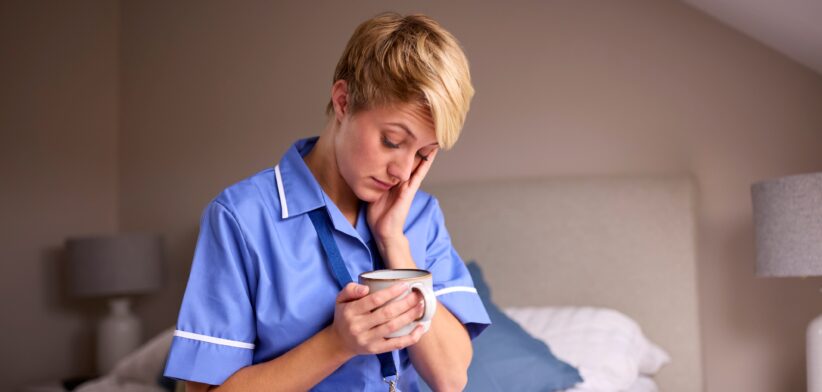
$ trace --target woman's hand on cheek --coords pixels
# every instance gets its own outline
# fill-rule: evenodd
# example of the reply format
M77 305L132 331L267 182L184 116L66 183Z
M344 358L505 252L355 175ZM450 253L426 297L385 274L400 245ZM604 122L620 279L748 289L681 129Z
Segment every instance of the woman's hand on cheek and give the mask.
M422 160L412 174L409 180L398 184L385 193L377 200L369 204L367 212L368 224L377 242L381 247L395 240L404 240L403 228L410 208L411 203L424 178L430 169L439 150L435 150L427 156L427 160Z

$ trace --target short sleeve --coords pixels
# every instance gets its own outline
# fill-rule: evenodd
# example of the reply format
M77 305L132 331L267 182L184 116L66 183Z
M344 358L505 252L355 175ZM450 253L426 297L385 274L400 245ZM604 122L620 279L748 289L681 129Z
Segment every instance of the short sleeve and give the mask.
M237 219L225 205L215 200L209 204L202 215L200 229L189 278L182 303L164 374L170 378L220 385L237 370L252 364L256 336L255 317L251 297L256 279L250 261L251 257Z
M446 228L443 214L437 200L432 197L431 204L432 212L431 217L432 221L430 226L426 251L426 267L433 275L433 287L438 300L442 304L461 322L465 325L471 339L475 338L491 323L490 319L474 285L467 267L452 245L450 236Z

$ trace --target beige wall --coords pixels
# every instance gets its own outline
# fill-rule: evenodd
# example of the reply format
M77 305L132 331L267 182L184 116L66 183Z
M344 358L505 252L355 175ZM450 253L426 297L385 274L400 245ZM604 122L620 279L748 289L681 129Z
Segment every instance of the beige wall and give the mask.
M453 152L443 155L430 175L430 182L492 177L653 172L694 172L700 188L700 299L707 382L709 391L801 391L804 381L803 338L806 321L822 311L822 304L816 290L822 280L769 280L753 278L749 184L761 178L822 169L822 77L696 11L676 2L640 1L604 2L555 1L512 6L470 2L429 5L415 9L435 16L461 39L469 56L478 93L461 142ZM169 289L145 304L155 330L167 326L182 293L200 210L221 188L274 162L296 137L319 133L332 68L348 36L358 22L383 9L412 10L405 6L390 7L381 2L294 7L263 5L245 8L214 4L191 7L143 3L125 5L123 35L124 52L121 215L123 227L160 227L173 241Z
M0 190L0 328L0 390L8 391L33 381L92 372L92 333L89 322L101 310L98 302L66 298L60 253L66 236L115 231L117 226L118 61L119 8L117 2L99 1L72 2L56 1L3 1L0 5Z
M200 212L209 199L226 186L274 163L295 138L319 133L333 66L355 25L380 10L421 11L436 17L462 41L470 60L477 94L462 139L455 149L439 158L427 181L432 183L463 179L629 173L692 172L698 181L700 210L699 259L700 308L708 391L796 391L804 389L804 326L822 310L818 279L764 279L754 278L749 186L755 180L787 174L822 170L822 77L679 2L646 0L617 2L587 1L526 2L510 5L467 2L432 3L416 8L386 2L313 2L309 5L260 3L124 1L120 21L106 13L101 23L109 33L120 23L120 134L102 132L91 139L109 148L99 150L73 141L91 130L73 125L71 141L48 148L35 141L14 140L5 150L14 150L12 177L41 179L35 185L1 195L29 202L40 197L66 219L37 205L12 211L22 217L42 213L54 239L26 233L19 252L33 253L26 259L2 248L6 258L42 262L37 252L61 241L65 233L90 229L157 230L168 240L167 285L162 292L137 303L151 333L173 324L186 280ZM23 153L63 151L74 142L76 152L54 169L81 172L76 178L59 176L61 197L44 193L41 183L55 175L47 160L35 176L25 174ZM26 291L36 302L44 284L35 267L17 267L3 276L3 291L10 274L34 289ZM107 50L116 51L118 42L78 28L73 37L90 48L105 40ZM92 193L97 203L75 204L90 198L76 195L70 212L58 207L69 191ZM104 71L81 87L115 93ZM116 106L74 120L116 122ZM44 93L56 100L77 89L67 88L81 82L72 78L61 91ZM88 101L69 101L74 116L93 104ZM27 121L23 117L3 126L3 135ZM55 337L58 356L67 357L70 349ZM63 136L56 119L45 137ZM13 323L38 326L41 319L33 316ZM44 71L28 70L28 83L38 81ZM41 106L29 102L19 111L32 113ZM119 175L106 171L115 159L119 164ZM42 27L49 34L60 35L59 26ZM4 223L3 228L20 236L19 228ZM50 51L64 53L56 44Z
M693 172L700 188L700 301L708 391L794 391L804 389L804 328L813 315L822 313L822 301L816 290L822 281L754 279L749 186L756 179L822 169L822 77L677 1L567 1L507 3L477 2L438 2L412 9L434 15L460 39L468 52L478 93L462 139L454 151L441 156L431 173L429 182L515 176L666 172ZM171 240L173 256L167 290L144 304L154 330L167 326L176 311L190 261L198 216L205 203L225 186L275 162L295 138L318 133L334 64L356 23L383 9L410 11L412 7L374 2L329 2L308 6L258 4L244 8L215 2L194 6L139 2L126 3L123 16L123 98L121 224L128 228L159 227Z

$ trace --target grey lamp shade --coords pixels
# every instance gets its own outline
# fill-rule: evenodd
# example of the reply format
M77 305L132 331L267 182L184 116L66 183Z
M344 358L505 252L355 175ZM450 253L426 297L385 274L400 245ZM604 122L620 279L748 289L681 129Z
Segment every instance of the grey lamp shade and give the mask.
M785 177L756 183L751 186L755 232L757 276L789 277L822 276L822 173L813 173Z
M159 289L161 282L162 243L159 236L147 234L121 234L123 235L74 238L67 239L68 272L69 290L75 296L108 296L145 293Z

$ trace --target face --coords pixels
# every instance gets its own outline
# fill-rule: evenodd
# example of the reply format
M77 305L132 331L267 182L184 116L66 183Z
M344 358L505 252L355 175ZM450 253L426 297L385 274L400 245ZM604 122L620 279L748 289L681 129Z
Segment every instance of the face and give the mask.
M374 202L392 187L409 179L416 168L428 155L438 148L432 119L428 113L417 105L401 104L362 110L352 115L345 115L340 123L339 131L335 138L335 151L340 174L359 199L368 202Z

